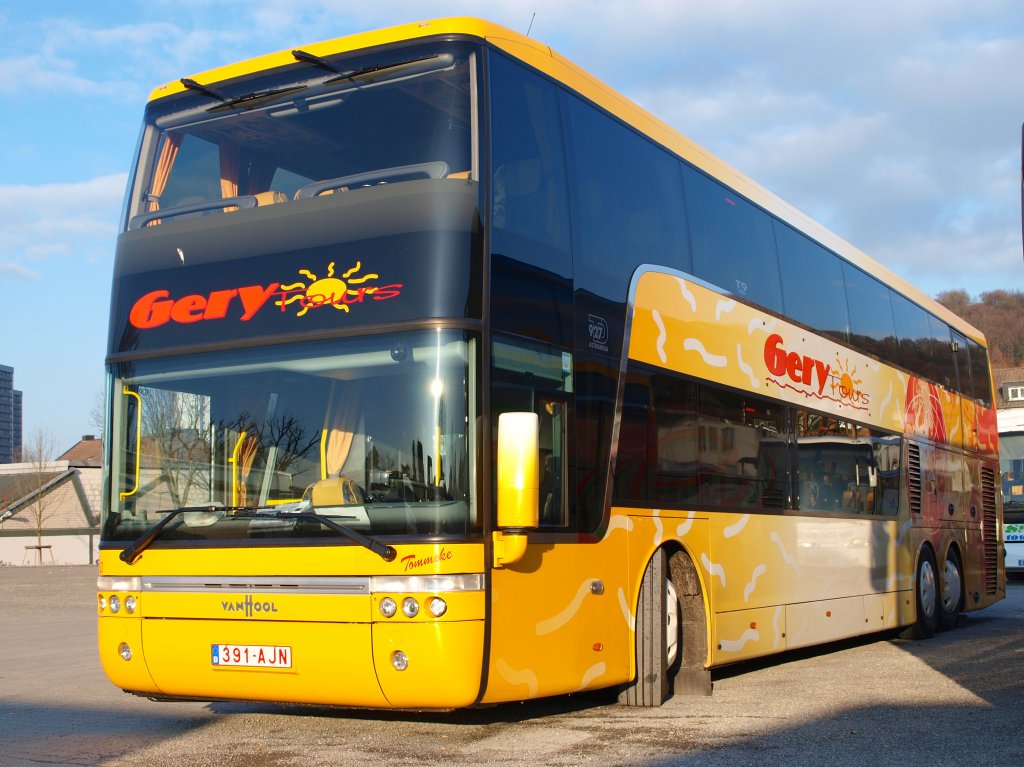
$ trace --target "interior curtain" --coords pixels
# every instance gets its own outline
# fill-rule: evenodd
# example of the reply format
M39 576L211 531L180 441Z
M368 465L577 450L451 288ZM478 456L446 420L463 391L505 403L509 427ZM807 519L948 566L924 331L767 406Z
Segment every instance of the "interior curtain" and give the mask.
M148 211L155 211L160 209L160 199L167 186L168 180L183 139L183 134L179 133L173 134L169 133L165 135L160 155L154 174L148 199Z
M362 397L362 385L350 382L343 387L340 403L334 413L332 422L328 431L325 454L327 476L335 476L340 473L349 456L358 426Z
M220 161L220 183L222 199L232 198L238 196L239 188L240 158L238 147L234 144L228 145L222 144L219 151Z

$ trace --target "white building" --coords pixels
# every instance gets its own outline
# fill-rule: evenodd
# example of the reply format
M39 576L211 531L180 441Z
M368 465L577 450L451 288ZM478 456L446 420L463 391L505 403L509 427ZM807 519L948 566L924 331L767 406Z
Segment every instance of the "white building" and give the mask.
M100 494L101 490L101 441L87 436L56 460L43 463L22 463L0 464L0 565L73 564L90 564L98 559Z

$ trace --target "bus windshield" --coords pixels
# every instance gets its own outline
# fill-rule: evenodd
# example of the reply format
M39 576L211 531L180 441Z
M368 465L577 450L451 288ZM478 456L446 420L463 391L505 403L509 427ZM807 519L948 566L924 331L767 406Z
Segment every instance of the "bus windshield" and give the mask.
M1024 523L1024 433L1004 433L999 436L1000 465L1002 478L1002 487L1004 514L1006 522Z
M369 56L323 59L299 50L294 51L295 65L210 86L185 77L186 93L156 100L147 111L138 174L129 204L128 229L155 226L184 217L196 217L313 198L417 179L471 178L472 132L470 56L456 45L409 47Z
M285 345L119 364L114 379L112 482L116 495L103 523L103 540L134 540L171 511L190 508L161 533L160 540L211 540L273 538L337 538L337 533L299 513L310 512L371 535L464 535L478 528L470 494L472 440L469 404L474 387L470 380L475 344L461 331L431 330L329 342Z

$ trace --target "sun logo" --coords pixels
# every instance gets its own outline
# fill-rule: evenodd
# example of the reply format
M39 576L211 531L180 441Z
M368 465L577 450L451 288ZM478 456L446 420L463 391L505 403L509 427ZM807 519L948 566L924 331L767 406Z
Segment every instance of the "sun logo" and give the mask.
M299 274L304 276L310 281L308 285L302 281L280 287L283 297L275 303L284 310L285 306L298 302L302 306L296 316L301 318L312 308L331 306L340 311L350 312L349 304L362 302L365 296L371 295L378 290L374 287L359 287L353 290L352 286L379 279L379 274L369 273L358 277L354 276L361 270L361 262L357 261L354 266L342 274L341 278L335 277L335 262L329 263L326 277L320 278L308 270L300 269Z
M856 403L867 404L868 395L859 388L863 380L857 377L857 367L851 364L848 358L844 361L836 354L836 364L833 374L833 392L837 389L840 400L846 400Z

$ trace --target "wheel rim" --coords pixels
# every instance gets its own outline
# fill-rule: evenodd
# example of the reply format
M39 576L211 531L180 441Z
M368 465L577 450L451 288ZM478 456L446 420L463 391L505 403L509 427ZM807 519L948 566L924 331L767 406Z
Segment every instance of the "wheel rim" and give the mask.
M931 618L935 613L937 602L936 576L934 567L929 559L923 559L921 563L918 584L919 597L922 611L927 618Z
M677 659L679 650L679 604L676 591L671 580L666 580L666 668L671 668Z
M962 589L962 579L958 562L951 556L946 560L943 572L942 607L947 614L953 614L959 612Z

